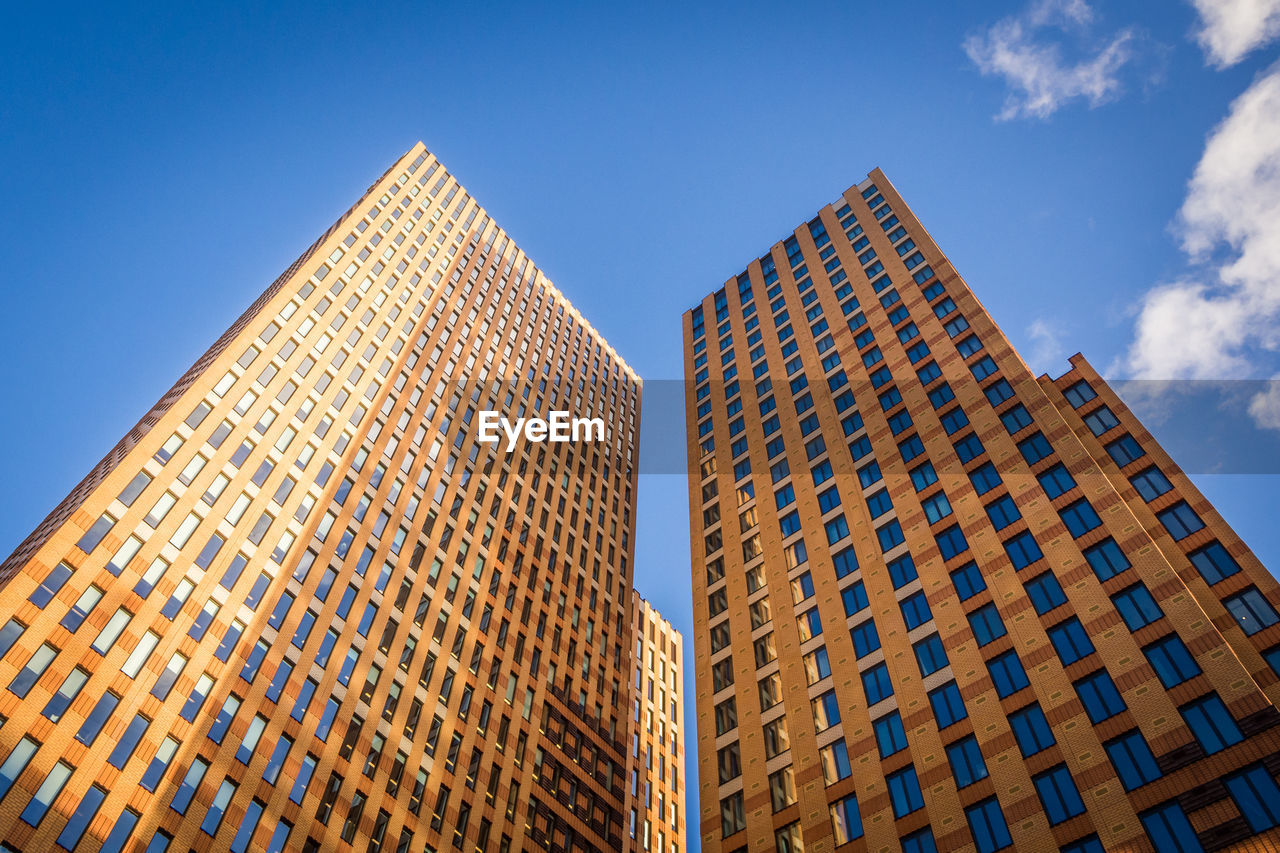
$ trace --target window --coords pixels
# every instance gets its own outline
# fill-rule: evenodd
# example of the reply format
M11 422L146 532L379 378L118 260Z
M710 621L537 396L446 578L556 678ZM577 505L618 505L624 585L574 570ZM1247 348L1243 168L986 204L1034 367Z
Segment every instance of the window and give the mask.
M846 743L841 739L819 750L820 762L822 766L825 785L830 785L850 776L852 772Z
M115 768L122 769L131 757L139 742L149 726L150 720L141 714L137 714L128 726L109 756L108 761Z
M975 842L977 853L990 853L1011 846L1012 840L1004 817L996 797L991 797L966 809L966 819Z
M1115 541L1110 537L1099 543L1084 549L1083 554L1100 581L1105 581L1127 570L1131 565Z
M107 794L106 790L94 783L85 794L69 820L57 838L56 843L65 850L74 850L83 837L89 825L96 815ZM100 850L110 851L110 839Z
M921 591L913 594L899 603L907 629L911 630L931 620L932 616L925 594Z
M1083 420L1085 424L1095 436L1099 436L1120 425L1119 421L1107 406L1103 406L1084 416Z
M221 784L212 801L200 826L201 831L211 836L215 836L220 827L227 808L238 788L237 784L231 778L225 778Z
M903 853L938 853L938 849L930 828L926 827L902 837L901 844Z
M1073 537L1077 538L1101 525L1101 521L1096 512L1087 500L1083 498L1060 510L1060 514L1069 531Z
M197 790L209 765L204 759L197 757L190 766L178 790L171 801L171 807L181 815L185 813Z
M948 759L957 788L962 788L987 777L988 772L976 739L971 735L946 747Z
M1042 710L1038 704L1033 704L1010 715L1009 721L1020 750L1024 758L1037 753L1051 746L1056 742Z
M737 792L722 800L720 804L721 810L722 836L726 838L745 829L745 815L742 792Z
M1224 605L1246 635L1252 635L1280 621L1276 611L1256 587L1249 587L1241 592L1223 600Z
M1000 530L1020 519L1021 516L1011 496L1006 494L985 507L987 513L996 530Z
M1020 571L1043 557L1043 553L1030 531L1023 531L1003 543L1005 551L1016 571Z
M1280 824L1280 787L1263 765L1259 764L1240 771L1223 779L1230 795L1254 832L1259 833Z
M75 667L66 677L56 693L50 699L41 713L52 722L58 722L85 685L89 678L89 673L81 667Z
M1097 724L1126 710L1126 705L1108 672L1104 669L1095 672L1075 682L1074 686L1092 723Z
M923 676L927 676L947 666L949 662L940 638L938 634L934 634L916 643L913 647L919 668Z
M930 485L938 481L938 477L932 463L926 462L910 470L910 476L914 487L917 492L922 491ZM877 467L877 474L880 472Z
M1065 667L1093 653L1094 648L1078 618L1073 616L1067 620L1049 629L1048 635Z
M940 491L922 500L921 505L930 524L935 523L952 514L952 509L944 492Z
M815 721L815 730L821 732L841 721L838 705L834 690L829 690L811 701L811 708L813 712Z
M1096 393L1086 380L1080 380L1067 388L1063 391L1064 395L1073 408L1078 408L1091 400L1096 398Z
M1203 853L1203 849L1192 826L1178 803L1171 801L1139 815L1142 824L1155 849L1164 853Z
M1180 501L1167 509L1157 513L1157 517L1166 529L1175 540L1180 540L1196 532L1204 527L1204 523L1191 507L1184 501Z
M1025 407L1020 402L999 416L1008 434L1013 435L1032 424L1033 420Z
M968 550L968 544L958 523L938 533L935 537L937 541L944 560L949 560Z
M987 662L988 669L994 685L1000 698L1005 698L1020 690L1029 686L1029 680L1015 651L1010 650L994 658Z
M1055 499L1074 488L1077 484L1066 469L1060 462L1036 476L1040 485L1050 499Z
M1181 639L1176 635L1170 634L1142 648L1145 656L1166 689L1173 687L1200 674L1201 670Z
M980 441L975 434L970 433L958 440L954 444L955 450L961 462L966 464L976 458L985 451Z
M1005 635L1006 631L997 609L993 603L988 603L968 615L969 624L980 647L985 645Z
M971 471L969 476L974 487L979 495L985 494L1003 482L993 463L987 462Z
M1145 501L1149 502L1171 490L1173 486L1170 482L1157 467L1151 466L1130 477L1130 481L1139 494Z
M851 635L854 645L856 657L861 658L880 648L880 642L873 620L867 620L851 629Z
M145 790L154 792L180 745L178 741L171 737L166 737L152 759L142 777L140 784Z
M914 766L908 765L905 769L889 774L886 778L895 817L900 818L912 812L924 807L924 801Z
M1041 432L1037 432L1017 444L1018 448L1028 465L1033 465L1052 454L1052 448Z
M918 577L912 556L908 553L888 561L887 565L891 581L895 589L899 589Z
M895 710L889 714L874 721L873 728L881 759L907 748L907 742L905 731L899 712Z
M1242 740L1243 736L1226 706L1216 693L1210 693L1178 709L1185 722L1207 754L1213 754Z
M1119 438L1104 446L1109 455L1118 466L1123 467L1135 461L1145 455L1145 451L1132 436L1126 433Z
M27 662L10 683L8 689L20 698L24 698L58 655L59 650L45 642L31 656Z
M863 581L857 581L842 590L842 601L846 616L850 616L870 605Z
M1151 781L1160 778L1162 774L1147 743L1139 731L1135 729L1107 742L1104 747L1126 791L1131 791Z
M856 794L851 794L831 804L829 808L833 831L833 841L835 846L840 846L854 839L862 837L863 831Z
M892 683L885 663L881 662L876 664L862 674L861 678L868 705L873 705L887 698L893 694Z
M886 552L903 543L905 538L899 522L896 519L889 522L876 530L877 536L881 549Z
M966 600L986 589L985 581L975 562L971 562L952 572L950 576L961 600Z
M1046 572L1027 582L1025 587L1038 615L1043 615L1066 603L1067 599L1056 576L1051 572Z
M1209 584L1213 584L1240 571L1240 567L1221 544L1217 540L1190 553L1189 557L1193 565Z
M1055 825L1084 812L1085 809L1077 788L1065 764L1062 764L1033 777L1033 782L1051 825Z
M38 607L43 608L49 603L65 584L72 574L72 568L61 562L51 570L33 593L29 596L29 600Z
M928 697L940 730L945 728L967 717L967 711L964 706L957 684L953 681L928 693Z
M21 819L26 823L32 826L38 826L74 771L74 768L62 761L58 761L50 771L36 791L20 815Z
M1113 595L1112 600L1129 630L1135 631L1162 618L1164 614L1144 584L1137 583Z

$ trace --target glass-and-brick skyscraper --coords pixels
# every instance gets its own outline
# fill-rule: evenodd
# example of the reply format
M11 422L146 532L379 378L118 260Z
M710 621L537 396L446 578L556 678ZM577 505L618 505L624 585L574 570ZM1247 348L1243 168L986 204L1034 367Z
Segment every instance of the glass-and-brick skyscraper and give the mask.
M1034 376L883 174L876 170L684 316L701 812L699 829L705 850L1073 851L1263 850L1280 848L1280 675L1280 592L1276 582L1083 357L1058 379Z
M632 371L420 143L401 158L256 301L0 568L0 840L5 850L425 851L616 850L628 842L624 816L632 646L632 567L640 382ZM605 420L604 441L500 445L476 441L480 409L514 418L562 410Z

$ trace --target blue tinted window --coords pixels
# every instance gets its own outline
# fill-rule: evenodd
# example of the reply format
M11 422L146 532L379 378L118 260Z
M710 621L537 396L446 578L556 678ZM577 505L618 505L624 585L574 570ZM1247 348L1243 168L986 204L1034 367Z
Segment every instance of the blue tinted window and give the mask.
M1096 724L1126 710L1126 705L1109 674L1106 670L1099 670L1077 681L1074 686L1092 723Z
M951 578L961 600L966 600L986 588L985 581L975 562L971 562L951 572Z
M868 705L873 705L892 695L893 691L891 680L886 665L882 662L873 666L862 674L862 682Z
M884 758L906 748L907 742L905 731L899 712L895 710L889 714L874 721L873 727L879 751L880 757Z
M1011 846L1012 840L1003 814L996 798L991 797L965 810L967 821L978 853L990 853Z
M886 778L895 817L899 818L924 807L924 801L916 773L913 766L909 766L901 770L890 774Z
M1128 569L1131 565L1119 547L1113 539L1108 538L1099 543L1083 550L1084 555L1100 581L1105 581L1118 574Z
M969 624L980 647L989 643L996 639L1005 635L1006 631L1005 627L994 604L989 603L979 608L968 616Z
M1158 778L1162 775L1149 746L1139 731L1135 729L1108 742L1104 746L1116 772L1126 790L1130 791Z
M987 663L990 675L1000 697L1005 698L1014 693L1029 686L1029 680L1017 654L1011 650L994 658Z
M1217 695L1211 693L1180 708L1180 712L1184 720L1207 754L1212 754L1243 740L1243 736L1226 706Z
M968 716L956 683L953 681L928 693L928 697L936 719L939 729L943 729Z
M1067 599L1056 576L1051 572L1046 572L1027 582L1026 589L1038 615L1042 615L1065 603Z
M1172 484L1157 467L1151 466L1129 478L1131 482L1139 494L1145 501L1149 502L1171 490Z
M1032 778L1051 825L1055 825L1084 812L1085 809L1077 788L1065 764L1061 764Z
M1280 787L1263 765L1257 764L1223 779L1230 795L1254 832L1260 833L1280 824Z
M979 747L975 738L971 735L946 747L947 754L957 788L962 788L987 777L988 772Z
M1112 601L1129 629L1135 631L1161 618L1164 614L1144 584L1138 583L1112 596Z
M1058 463L1036 477L1049 498L1055 499L1074 488L1077 484L1066 469L1061 463Z
M1009 721L1022 755L1028 757L1050 747L1056 742L1042 710L1038 704L1033 704L1010 715Z
M1020 571L1043 557L1043 553L1032 535L1029 531L1023 531L1002 544L1016 571Z
M1067 666L1093 653L1095 649L1078 618L1073 616L1069 619L1049 629L1048 635L1064 666Z
M1059 511L1063 520L1072 536L1077 538L1101 525L1101 521L1096 512L1087 500L1082 498Z
M1209 584L1213 584L1240 571L1240 566L1217 540L1190 553L1189 557L1192 563L1201 575Z
M1147 834L1156 849L1162 853L1203 853L1203 849L1194 830L1182 809L1177 803L1171 801L1140 815L1140 819Z
M1201 670L1181 639L1176 635L1170 634L1143 648L1143 652L1165 688L1171 688L1200 674Z

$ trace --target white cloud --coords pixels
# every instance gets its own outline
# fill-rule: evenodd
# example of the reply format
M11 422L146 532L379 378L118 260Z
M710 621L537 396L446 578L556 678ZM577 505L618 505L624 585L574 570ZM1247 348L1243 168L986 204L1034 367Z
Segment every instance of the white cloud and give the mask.
M1201 25L1195 36L1206 53L1210 64L1223 69L1237 63L1253 50L1280 36L1280 0L1191 0L1201 17Z
M1089 42L1087 30L1094 20L1094 10L1083 0L1039 0L1021 14L1001 19L981 34L969 37L963 45L966 53L983 75L1003 76L1010 90L998 119L1007 120L1022 117L1046 118L1069 101L1082 98L1094 107L1116 97L1122 89L1120 72L1134 57L1135 33L1130 29L1121 30L1093 45L1082 57L1069 61L1063 59L1063 44L1053 40L1054 34L1069 36L1073 45L1082 46Z
M1247 377L1259 356L1280 354L1280 68L1278 64L1261 76L1232 103L1228 115L1211 134L1191 180L1177 223L1183 248L1193 266L1186 278L1154 287L1142 298L1133 343L1118 368L1140 378L1226 379ZM1274 410L1275 401L1256 400L1251 410L1261 426Z
M1267 385L1266 390L1255 394L1248 406L1248 411L1258 426L1269 429L1280 430L1280 381L1280 377L1274 377Z
M1036 372L1046 372L1061 371L1065 351L1056 328L1049 322L1043 319L1035 319L1026 330L1032 344L1027 358L1029 366Z

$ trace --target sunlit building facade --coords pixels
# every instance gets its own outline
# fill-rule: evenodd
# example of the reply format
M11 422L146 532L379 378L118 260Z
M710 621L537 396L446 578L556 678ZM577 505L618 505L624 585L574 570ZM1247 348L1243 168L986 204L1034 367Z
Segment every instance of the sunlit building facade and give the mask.
M639 592L634 592L632 605L633 653L631 687L631 712L627 762L627 791L624 812L628 821L629 850L639 853L684 853L686 849L686 812L684 768L685 757L683 683L683 637Z
M1059 378L1035 377L884 175L877 169L683 316L693 558L694 630L702 841L704 850L1071 851L1263 850L1280 848L1280 713L1280 592L1274 579L1088 363L1077 355Z
M425 851L616 850L623 846L631 658L632 560L640 386L636 375L420 143L401 158L247 310L0 567L0 836L7 850ZM483 409L514 419L561 409L605 420L602 441L481 443L474 424Z

